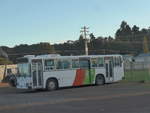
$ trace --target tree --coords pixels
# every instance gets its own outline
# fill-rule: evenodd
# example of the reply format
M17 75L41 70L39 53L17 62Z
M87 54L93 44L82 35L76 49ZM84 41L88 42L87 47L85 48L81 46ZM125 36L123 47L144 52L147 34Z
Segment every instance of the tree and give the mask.
M120 24L120 29L121 31L125 29L126 29L127 23L126 21L122 21L121 26Z
M135 24L132 28L132 33L134 34L138 34L139 32L139 26L138 28Z
M144 28L141 30L141 34L145 35L144 34L146 35L148 32L148 30Z
M90 36L90 40L95 40L96 37L95 37L93 33L92 33L88 36Z
M131 28L130 27L127 23L128 22L123 21L122 22L119 29L117 30L116 35L116 39L118 40L127 41L125 40L130 40L132 32Z

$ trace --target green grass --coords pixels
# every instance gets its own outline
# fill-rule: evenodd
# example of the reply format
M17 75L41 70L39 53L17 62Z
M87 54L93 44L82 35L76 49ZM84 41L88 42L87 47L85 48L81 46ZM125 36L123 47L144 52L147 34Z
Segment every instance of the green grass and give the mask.
M150 82L150 70L133 70L131 71L125 71L125 76L124 81L135 82Z

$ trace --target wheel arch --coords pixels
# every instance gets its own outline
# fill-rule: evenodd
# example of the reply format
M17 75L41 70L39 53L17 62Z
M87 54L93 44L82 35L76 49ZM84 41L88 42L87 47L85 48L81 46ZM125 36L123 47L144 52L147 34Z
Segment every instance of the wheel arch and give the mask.
M96 79L98 76L102 76L104 79L104 85L106 83L106 79L104 75L105 74L99 73L98 73L95 78L95 82L96 84Z
M57 84L59 88L59 83L57 78L55 77L51 77L47 78L45 85L45 89L46 88L47 82L50 80L54 80L58 83Z

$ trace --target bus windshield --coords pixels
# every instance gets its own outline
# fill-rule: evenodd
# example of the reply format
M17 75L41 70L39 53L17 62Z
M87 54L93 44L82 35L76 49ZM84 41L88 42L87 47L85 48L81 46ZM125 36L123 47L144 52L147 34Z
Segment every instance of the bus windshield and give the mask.
M30 76L29 68L29 64L27 63L22 63L18 64L18 72L19 76Z

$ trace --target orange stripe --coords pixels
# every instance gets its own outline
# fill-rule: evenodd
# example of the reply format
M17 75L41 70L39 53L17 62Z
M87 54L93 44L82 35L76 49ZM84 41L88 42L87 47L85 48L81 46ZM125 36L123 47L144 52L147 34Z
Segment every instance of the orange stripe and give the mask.
M85 70L82 69L78 69L76 72L76 76L74 81L73 86L78 86L83 85L83 83L85 76Z

